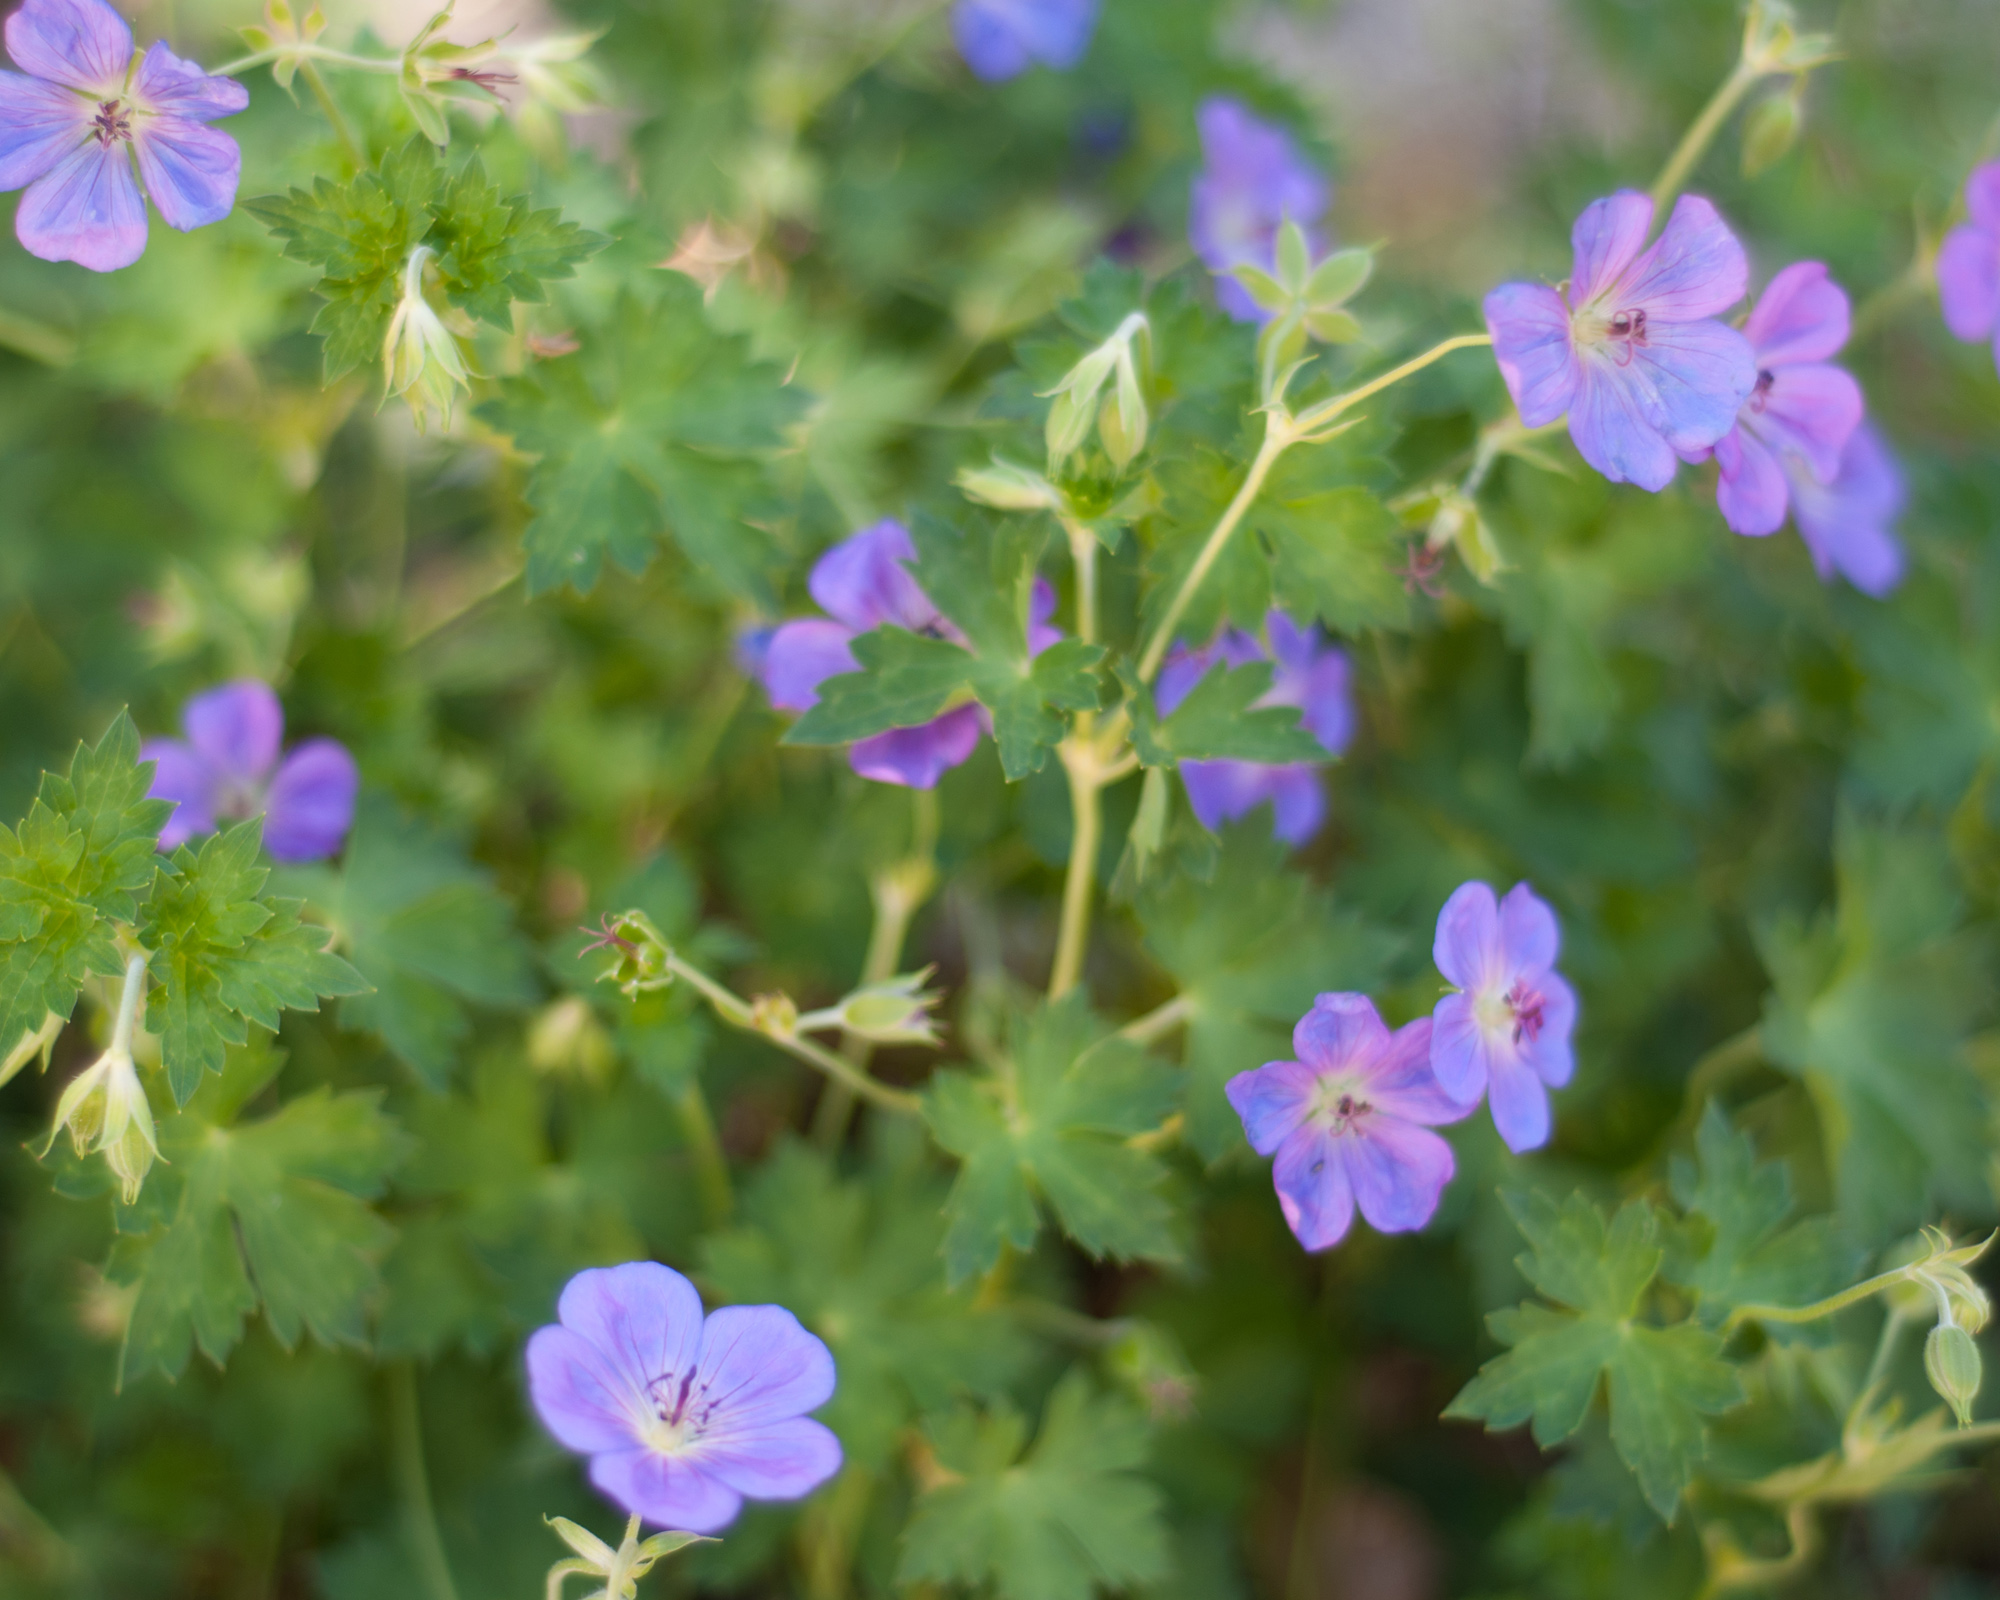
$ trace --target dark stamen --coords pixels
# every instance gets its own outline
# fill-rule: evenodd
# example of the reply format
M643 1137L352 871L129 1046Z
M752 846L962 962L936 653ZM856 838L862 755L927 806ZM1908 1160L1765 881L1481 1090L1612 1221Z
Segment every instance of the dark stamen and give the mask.
M129 140L131 136L130 113L115 99L101 102L91 125L102 146L108 149L116 139Z
M630 954L638 953L638 946L620 935L608 913L602 915L600 928L595 930L586 925L580 925L577 931L595 935L578 953L578 958L598 950L614 946Z

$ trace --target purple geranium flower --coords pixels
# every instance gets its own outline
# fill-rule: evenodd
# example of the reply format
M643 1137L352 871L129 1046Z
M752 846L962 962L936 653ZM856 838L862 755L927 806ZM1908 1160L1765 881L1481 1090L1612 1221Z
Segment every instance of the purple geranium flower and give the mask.
M1016 77L1037 62L1061 71L1075 67L1087 49L1096 23L1098 0L958 0L952 15L952 28L960 53L975 74L988 82Z
M241 155L233 139L205 125L248 106L247 89L232 79L209 76L158 41L137 57L128 25L104 0L27 0L5 23L6 50L22 73L0 71L0 191L28 187L16 211L16 234L29 253L46 260L71 260L98 272L126 267L141 257L147 240L146 196L169 226L184 232L225 218L235 201Z
M1432 1020L1422 1017L1391 1034L1365 995L1325 992L1294 1030L1295 1061L1273 1062L1231 1078L1225 1089L1252 1146L1260 1155L1276 1154L1272 1175L1286 1221L1307 1251L1323 1250L1345 1237L1357 1203L1365 1219L1380 1232L1413 1231L1429 1221L1455 1168L1451 1147L1429 1127L1461 1119L1470 1110L1444 1094L1430 1070Z
M1475 880L1456 889L1438 916L1433 959L1456 991L1435 1006L1430 1061L1441 1089L1469 1109L1487 1093L1495 1125L1510 1149L1520 1152L1541 1146L1550 1134L1550 1113L1546 1088L1567 1085L1575 1069L1571 1040L1576 1010L1573 992L1553 967L1561 937L1553 911L1522 882L1498 902L1491 887Z
M1543 427L1568 413L1570 433L1584 459L1608 478L1658 492L1674 476L1677 454L1707 450L1730 431L1757 381L1757 363L1745 336L1712 318L1742 298L1748 280L1745 253L1706 199L1682 196L1659 240L1642 250L1653 216L1653 202L1642 193L1623 191L1587 206L1573 229L1574 273L1563 289L1524 283L1503 284L1483 304L1500 371L1527 427Z
M1301 708L1301 724L1333 758L1345 751L1354 730L1345 652L1329 644L1317 626L1301 628L1281 611L1271 610L1265 623L1271 646L1269 657L1257 639L1242 630L1227 629L1210 645L1197 651L1177 644L1163 667L1154 694L1159 715L1170 716L1205 675L1220 663L1235 666L1270 659L1276 663L1272 686L1257 704ZM1273 808L1275 834L1292 845L1302 845L1318 830L1326 814L1326 798L1315 764L1266 764L1235 760L1195 760L1178 765L1195 816L1211 831L1269 801Z
M1950 331L1962 341L1992 339L1996 364L2000 364L2000 161L1979 166L1968 179L1964 193L1970 219L1952 230L1943 241L1935 268L1944 318Z
M1851 433L1832 481L1822 483L1795 456L1787 458L1793 516L1821 578L1830 581L1837 574L1871 597L1885 597L1902 579L1904 565L1902 548L1892 528L1906 497L1901 473L1882 439L1865 421Z
M1235 321L1267 321L1273 313L1258 307L1241 284L1225 274L1246 262L1270 272L1275 266L1276 237L1287 219L1304 228L1316 258L1328 244L1318 225L1330 204L1331 190L1326 180L1301 154L1285 129L1259 118L1240 102L1226 97L1213 97L1200 104L1196 118L1203 151L1203 165L1192 180L1189 229L1191 248L1215 275L1218 303Z
M149 795L176 802L176 810L158 839L161 850L171 850L194 835L213 832L220 821L265 815L264 845L276 860L291 862L318 860L337 852L352 823L359 777L347 748L327 737L298 744L279 762L284 715L276 694L262 682L244 679L198 694L185 705L182 721L187 740L153 739L142 744L141 759L157 764Z
M916 557L911 537L902 523L885 519L830 548L818 559L808 580L809 592L831 619L798 619L780 626L763 647L759 675L775 708L802 712L816 703L819 684L830 677L859 670L850 647L853 637L887 623L965 644L963 633L938 611L903 564ZM893 729L855 743L848 753L853 771L874 781L925 789L935 787L944 773L968 760L990 722L984 707L967 703L917 727ZM1028 636L1031 651L1038 652L1062 636L1047 623L1056 603L1053 589L1038 579L1032 597Z
M743 1501L801 1498L835 1474L843 1463L840 1443L828 1428L806 1416L835 1393L835 1367L827 1346L780 1306L723 1307L705 1316L698 1292L683 1275L655 1262L580 1271L565 1287L558 1306L559 1324L536 1330L525 1350L531 1395L542 1422L564 1446L591 1456L591 1483L629 1512L662 1529L712 1534L736 1519Z

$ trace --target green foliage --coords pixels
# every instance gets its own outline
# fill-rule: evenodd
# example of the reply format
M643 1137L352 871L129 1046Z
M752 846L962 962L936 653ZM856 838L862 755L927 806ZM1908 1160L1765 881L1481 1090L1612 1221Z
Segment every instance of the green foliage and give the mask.
M301 921L302 902L262 895L269 869L259 864L261 822L232 824L195 845L179 846L138 923L139 940L152 952L149 968L163 990L147 1010L147 1028L161 1036L163 1062L177 1104L186 1105L206 1073L223 1070L226 1046L245 1044L250 1023L274 1031L285 1008L316 1011L321 998L361 994L368 986L353 967L327 949L328 930Z
M535 514L526 531L529 592L540 593L568 584L583 592L593 587L607 558L631 573L644 569L660 536L671 536L691 567L735 594L757 591L769 547L742 516L760 484L754 457L776 448L808 402L777 369L753 359L747 341L712 328L697 290L683 278L668 277L649 301L625 293L576 354L536 363L521 377L509 380L479 414L536 461L526 494Z
M153 843L172 810L168 803L146 798L152 770L138 761L139 738L130 718L122 713L94 746L80 745L65 776L44 772L37 796L17 831L0 824L0 1050L10 1050L22 1034L38 1029L50 1013L67 1018L88 975L116 975L124 966L114 942L115 924L132 922L158 868Z
M999 1054L983 1072L941 1070L926 1085L923 1113L937 1141L963 1163L945 1206L948 1228L943 1244L947 1281L954 1284L993 1268L1005 1247L1027 1250L1041 1229L1037 1198L1047 1203L1065 1233L1090 1254L1115 1260L1174 1258L1180 1252L1162 1185L1166 1171L1156 1156L1126 1141L1155 1129L1181 1096L1177 1076L1139 1048L1112 1035L1082 996L1075 995L1012 1016Z
M902 1582L992 1583L1001 1600L1087 1600L1098 1587L1122 1587L1163 1577L1168 1569L1168 1549L1159 1491L1134 1472L1145 1460L1148 1430L1125 1402L1093 1395L1086 1379L1071 1373L1052 1391L1032 1445L1024 1418L1011 1408L997 1407L983 1414L962 1407L930 1430L941 1480L920 1499L908 1529L897 1575Z
M1132 719L1134 746L1143 765L1169 768L1181 760L1231 759L1267 763L1324 761L1326 752L1300 724L1296 708L1275 706L1252 709L1270 687L1274 668L1266 661L1239 666L1222 665L1205 673L1169 717L1158 718L1150 690L1128 683L1127 709Z
M432 141L419 135L383 157L379 167L340 183L321 176L311 186L244 203L283 244L286 256L323 270L315 290L325 302L312 326L324 342L326 376L329 381L379 356L411 253L421 246L433 252L440 289L450 304L495 327L509 327L513 303L541 301L546 282L567 278L603 242L551 209L534 210L525 196L508 197L488 179L478 155L452 173Z
M1602 1377L1608 1390L1612 1442L1662 1520L1672 1522L1684 1490L1708 1451L1706 1417L1727 1410L1742 1399L1736 1374L1721 1357L1721 1338L1692 1320L1657 1327L1633 1320L1662 1260L1656 1216L1642 1201L1625 1204L1607 1228L1603 1213L1584 1196L1573 1194L1561 1206L1539 1193L1507 1194L1506 1204L1531 1249L1516 1262L1529 1283L1554 1306L1531 1302L1491 1315L1488 1326L1507 1351L1485 1365L1453 1401L1446 1415L1481 1420L1500 1430L1531 1421L1535 1441L1547 1448L1569 1437L1584 1424Z

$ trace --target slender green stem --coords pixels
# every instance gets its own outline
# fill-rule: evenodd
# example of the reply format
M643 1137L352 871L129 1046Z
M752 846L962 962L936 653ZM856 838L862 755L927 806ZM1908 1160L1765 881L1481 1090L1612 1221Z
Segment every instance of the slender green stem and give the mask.
M402 58L371 58L354 55L308 42L294 41L250 54L210 70L211 76L234 76L284 58L296 58L302 62L319 62L361 70L396 75L402 71Z
M705 1221L712 1227L727 1222L733 1211L733 1193L727 1161L719 1141L714 1119L698 1077L690 1072L686 1085L674 1095L674 1104L689 1151Z
M135 953L128 958L124 974L119 1006L109 1053L130 1055L136 1017L147 987L147 973L148 959L144 953Z
M1125 1024L1119 1031L1120 1037L1133 1042L1144 1044L1169 1032L1189 1018L1192 1009L1186 995L1177 995L1151 1011Z
M391 1416L392 1465L410 1542L427 1600L458 1600L433 1507L424 1458L421 1415L414 1367L407 1360L390 1364L386 1372Z
M1076 580L1075 624L1077 637L1083 644L1097 643L1097 539L1091 531L1068 515L1059 513L1059 517L1068 539Z
M1875 1352L1857 1399L1857 1408L1874 1390L1885 1375L1889 1362L1902 1331L1909 1319L1901 1309L1892 1304L1887 1309Z
M1689 128L1658 176L1651 192L1656 219L1672 202L1725 122L1755 84L1768 74L1767 69L1741 57Z
M1910 1267L1898 1267L1877 1275L1838 1293L1802 1307L1787 1307L1764 1305L1736 1306L1724 1323L1724 1331L1728 1332L1748 1321L1796 1324L1818 1320L1858 1303L1884 1290L1914 1280Z
M50 367L65 367L75 358L77 341L70 335L15 312L0 310L0 346Z
M1453 335L1398 366L1354 389L1332 397L1298 414L1291 424L1292 438L1310 442L1310 436L1320 432L1353 406L1400 382L1458 350L1490 346L1493 342L1489 333Z
M345 115L331 94L315 64L309 61L301 64L300 75L304 78L316 101L331 124L345 154L359 172L368 166L367 158Z
M1072 839L1065 881L1058 938L1048 989L1049 999L1059 999L1075 987L1080 977L1087 944L1102 826L1101 798L1104 779L1091 746L1064 741L1061 752L1068 777L1072 809Z

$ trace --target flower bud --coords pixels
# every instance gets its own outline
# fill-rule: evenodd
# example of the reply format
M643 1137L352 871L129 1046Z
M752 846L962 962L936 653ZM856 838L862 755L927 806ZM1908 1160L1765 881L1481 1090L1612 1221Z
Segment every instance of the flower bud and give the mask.
M796 1004L788 995L778 993L754 996L750 1006L750 1024L753 1029L771 1036L787 1038L794 1036L799 1029L800 1017Z
M1744 178L1754 177L1780 160L1796 143L1803 123L1802 80L1796 80L1791 88L1772 95L1759 102L1746 117L1742 135L1741 168Z
M101 1153L120 1182L124 1204L131 1205L138 1199L145 1176L158 1155L154 1124L149 1103L128 1046L115 1044L67 1086L58 1104L50 1142L66 1127L78 1156Z
M577 996L567 996L544 1007L531 1022L527 1037L527 1054L530 1065L540 1072L574 1076L589 1081L602 1081L616 1058L613 1044L587 1001Z
M407 397L419 431L423 431L431 413L439 415L448 429L456 390L468 387L470 373L456 340L424 295L424 269L435 252L421 245L412 252L404 269L402 295L392 318L383 346L387 394Z
M817 1011L800 1020L803 1027L839 1027L851 1034L876 1044L935 1044L939 1037L936 1019L931 1014L941 995L923 987L933 969L926 968L918 972L899 975L853 992L835 1006Z
M1951 1406L1961 1428L1970 1425L1972 1405L1978 1394L1982 1378L1982 1362L1975 1340L1967 1330L1953 1323L1941 1321L1927 1336L1924 1353L1925 1369L1933 1388Z
M1150 338L1150 326L1143 313L1135 312L1127 316L1110 338L1085 355L1053 390L1043 392L1053 400L1046 427L1050 475L1057 473L1066 459L1082 447L1095 421L1107 453L1123 469L1144 447L1149 421L1134 346L1142 335ZM1099 406L1100 395L1115 376L1113 395Z
M986 467L961 470L954 481L968 499L997 509L1022 511L1059 510L1063 504L1061 493L1042 476L1027 468L996 459Z
M0 1086L9 1081L32 1059L39 1055L45 1072L54 1041L65 1024L65 1019L51 1011L39 1027L25 1030L13 1046L0 1061Z

